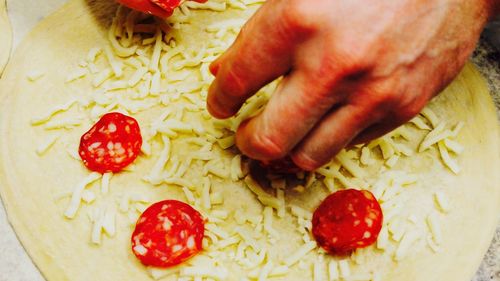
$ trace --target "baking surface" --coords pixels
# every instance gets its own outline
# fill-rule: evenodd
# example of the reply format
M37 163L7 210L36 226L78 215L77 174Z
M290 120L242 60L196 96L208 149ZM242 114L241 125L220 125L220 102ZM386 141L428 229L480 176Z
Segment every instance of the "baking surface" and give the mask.
M494 48L490 45L484 42L481 42L473 55L472 61L477 65L482 75L486 78L497 109L497 116L500 123L500 51ZM499 225L491 245L473 281L500 281L500 225Z
M12 42L12 32L9 20L6 9L6 0L0 0L0 43L1 41L0 48L0 76L6 64L10 55L11 46Z
M4 210L0 207L0 249L3 253L0 257L0 280L10 280L14 281L23 280L32 280L37 281L43 279L38 272L18 242L6 219ZM14 45L15 47L24 36L43 16L54 10L65 1L63 0L56 0L44 1L43 5L37 1L33 4L32 1L10 0L8 4L14 31ZM498 64L496 65L490 62L492 52L487 52L484 47L476 52L474 60L476 64L480 66L484 76L489 80L490 86L495 93L498 108L499 94L498 89L500 85ZM494 253L499 252L500 245L496 243L494 248L490 249L490 253L481 268L475 281L500 280L500 267L499 263L500 256L497 257ZM499 238L500 232L495 236Z

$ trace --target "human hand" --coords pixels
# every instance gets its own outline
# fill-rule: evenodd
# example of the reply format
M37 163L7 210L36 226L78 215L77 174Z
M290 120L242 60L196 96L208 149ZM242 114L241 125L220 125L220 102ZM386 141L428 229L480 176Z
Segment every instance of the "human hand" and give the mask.
M173 14L174 9L181 5L181 0L116 0L120 3L130 8L149 14L164 18L168 17ZM208 0L191 0L198 2L203 3Z
M227 118L235 114L246 100L266 84L283 75L284 79L261 114L242 123L236 134L236 144L243 153L252 158L266 162L290 155L295 164L305 170L313 170L326 163L346 145L367 141L385 134L412 118L457 75L475 46L481 31L493 10L493 0L417 0L383 1L339 0L268 0L245 25L232 47L212 64L210 69L216 77L209 91L207 107L210 113L217 118Z

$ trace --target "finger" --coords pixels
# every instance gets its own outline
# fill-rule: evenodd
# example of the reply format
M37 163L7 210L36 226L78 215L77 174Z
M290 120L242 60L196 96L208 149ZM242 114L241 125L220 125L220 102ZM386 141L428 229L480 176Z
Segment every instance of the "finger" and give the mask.
M400 123L396 123L391 121L386 121L388 122L385 122L374 124L366 129L358 135L352 140L350 144L354 145L359 144L366 143L383 136L397 128L401 125Z
M217 76L218 71L220 67L220 57L214 61L209 65L209 69L210 73L214 76Z
M224 54L211 65L210 71L217 76L209 90L207 101L208 111L217 118L227 118L235 114L246 100L265 85L288 72L292 66L292 58L293 50L300 38L301 30L291 30L294 23L290 23L283 7L283 1L267 1L244 26L235 42L228 51Z
M239 128L236 135L236 144L243 153L251 158L264 161L279 159L288 154L293 148L333 106L341 101L342 96L338 94L333 94L331 89L335 89L336 81L340 80L336 74L332 73L328 78L331 82L325 83L308 72L302 71L296 71L284 79L272 97L262 113L242 124Z
M311 171L318 168L332 159L340 150L346 146L363 130L379 118L372 113L370 109L361 104L346 104L325 116L322 120L307 136L294 150L291 154L292 159L296 165L305 170Z
M390 109L385 109L385 117L379 122L373 124L362 132L352 140L351 144L356 144L365 143L383 136L407 122L417 115L424 107L428 101L432 96L432 91L427 95L417 95L412 98L406 98L406 101L400 100L397 104L393 104Z

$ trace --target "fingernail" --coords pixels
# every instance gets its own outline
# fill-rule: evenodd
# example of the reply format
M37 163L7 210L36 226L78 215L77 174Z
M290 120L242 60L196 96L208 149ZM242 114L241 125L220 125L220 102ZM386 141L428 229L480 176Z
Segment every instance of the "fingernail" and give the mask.
M322 164L317 161L313 159L308 155L301 152L297 153L293 153L291 156L292 161L299 167L304 170L307 171L313 171L319 168Z
M235 136L235 143L237 148L246 156L250 158L258 160L262 160L263 159L258 159L257 155L252 154L247 148L247 139L244 132L246 131L249 124L250 119L247 119L240 123L239 127L237 129Z
M207 109L209 113L213 116L217 118L221 115L219 112L217 102L217 96L216 98L217 92L217 80L214 80L210 86L208 91L207 102Z
M259 121L254 117L241 123L238 128L236 134L236 145L244 155L256 160L265 161L271 161L285 157L288 153L288 151L279 146L274 142L270 141L270 138L263 136L264 132L258 129L257 125Z
M212 83L209 89L207 99L207 109L210 114L214 117L218 119L225 119L231 116L231 115L224 107L221 103L219 99L222 96L218 87L217 79L215 79Z
M216 60L210 64L209 69L209 70L213 76L217 76L217 74L220 68L220 63L218 63L218 60Z

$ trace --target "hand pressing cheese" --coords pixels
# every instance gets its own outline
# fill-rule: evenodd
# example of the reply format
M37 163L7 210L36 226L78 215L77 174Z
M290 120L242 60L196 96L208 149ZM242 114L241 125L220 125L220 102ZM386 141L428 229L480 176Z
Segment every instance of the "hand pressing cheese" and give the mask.
M216 77L209 91L208 108L212 115L218 118L227 118L235 114L246 100L266 84L283 75L284 79L264 111L241 125L237 133L236 144L244 154L255 159L267 162L289 155L301 169L312 170L327 162L346 145L365 141L381 136L409 120L419 112L429 100L447 85L458 73L471 53L488 18L494 15L499 0L416 0L367 2L356 0L287 0L266 2L244 27L232 47L211 65L211 71Z

